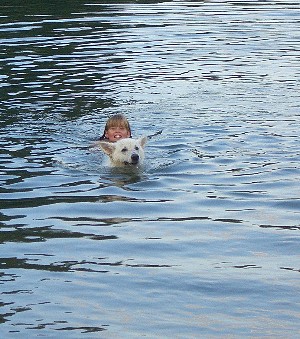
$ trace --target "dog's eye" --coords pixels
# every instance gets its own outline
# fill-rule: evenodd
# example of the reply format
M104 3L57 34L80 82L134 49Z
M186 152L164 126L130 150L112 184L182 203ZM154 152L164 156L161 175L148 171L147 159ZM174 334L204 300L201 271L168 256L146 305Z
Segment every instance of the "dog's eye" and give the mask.
M125 147L120 151L124 153L128 151L129 150Z
M139 147L137 146L135 146L135 150L139 150Z

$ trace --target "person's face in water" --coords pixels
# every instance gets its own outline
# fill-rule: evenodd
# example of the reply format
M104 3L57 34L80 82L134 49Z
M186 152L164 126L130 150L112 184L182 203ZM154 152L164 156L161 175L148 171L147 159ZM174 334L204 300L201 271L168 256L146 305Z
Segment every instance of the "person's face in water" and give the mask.
M130 137L130 133L128 129L124 126L120 125L116 126L112 126L106 130L105 135L105 136L109 141L114 142L121 139Z

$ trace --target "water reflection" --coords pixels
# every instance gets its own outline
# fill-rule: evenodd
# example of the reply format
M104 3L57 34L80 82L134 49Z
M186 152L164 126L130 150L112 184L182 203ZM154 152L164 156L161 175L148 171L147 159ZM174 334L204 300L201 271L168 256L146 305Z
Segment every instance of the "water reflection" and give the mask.
M194 17L173 36L179 38L175 45L172 41L173 29L178 19L185 16L185 12L181 13L180 9L186 10L180 3L173 5L175 13L169 20L157 16L154 8L138 6L133 17L126 10L126 6L85 4L79 1L76 7L68 6L43 8L18 6L20 11L31 13L33 21L23 21L16 24L8 22L2 26L7 37L1 40L4 70L3 99L2 103L9 111L29 111L55 113L70 119L78 118L94 110L100 111L117 105L118 98L114 95L117 87L130 86L132 82L147 82L158 78L162 81L192 80L235 81L235 80L264 82L270 80L272 69L265 67L263 71L256 67L257 57L264 54L258 46L262 35L267 34L268 41L274 41L276 34L270 35L272 22L255 28L256 19L250 16L249 23L243 19L243 13L234 13L235 7L252 5L252 2L232 3L233 12L225 13L229 20L224 32L201 30L205 23L206 16ZM153 25L148 22L140 27L145 18L155 19L155 26L159 29L155 40L143 40ZM223 17L217 9L210 14L224 25ZM95 16L91 16L91 12L84 12L87 18L83 21L81 10L96 9ZM159 7L163 14L167 13L168 5ZM281 24L280 18L274 16L274 23ZM134 34L135 49L130 48ZM195 34L190 31L195 25L198 27ZM223 53L220 49L221 44L227 52ZM259 6L268 6L263 2L259 2ZM25 29L19 38L20 28ZM244 62L252 66L245 68ZM56 13L61 13L63 20ZM74 7L80 10L75 13ZM288 46L283 46L286 52Z
M85 23L73 10L85 5L79 0L78 6L74 7L74 1L70 7L65 4L44 6L40 8L34 4L29 3L28 6L16 6L16 13L11 13L11 7L3 7L10 13L7 23L0 25L7 37L1 40L1 47L3 58L2 62L4 70L2 104L6 110L15 111L54 112L58 110L70 120L87 113L96 108L104 108L112 106L113 102L111 98L101 98L102 90L99 86L95 94L95 84L103 78L102 72L107 67L102 63L109 61L104 54L104 60L99 59L95 50L89 55L76 52L76 47L82 43L82 37L86 37L89 32L93 36L97 32L97 38L91 38L89 45L95 41L98 45L100 41L99 51L102 45L111 43L105 32L111 26L101 19ZM114 59L111 66L115 67L124 60L120 58L118 60ZM19 21L19 16L25 16L29 21ZM97 7L97 11L105 11L106 6ZM59 12L64 20L56 16ZM73 19L67 20L66 15ZM55 14L55 20L50 18ZM22 37L19 37L21 29Z
M299 44L295 31L299 16L297 2L239 1L113 1L77 1L40 5L35 2L1 4L0 43L1 67L0 140L0 234L1 334L8 336L54 336L61 331L72 339L79 336L98 337L101 331L112 337L123 335L138 338L145 336L195 338L203 336L217 338L224 336L237 337L242 335L283 337L288 327L291 333L299 333L298 279L299 267L299 113L298 94L299 71L297 51ZM117 112L126 114L131 122L134 136L158 134L147 143L145 167L139 171L107 167L103 153L90 147L102 131L108 115Z
M15 225L15 230L11 231L1 231L1 242L38 242L47 241L48 239L57 238L61 239L66 238L80 238L82 237L97 240L117 239L117 237L113 235L107 236L97 235L93 234L89 234L78 232L72 232L65 230L57 230L51 227L26 228L21 228L22 225Z

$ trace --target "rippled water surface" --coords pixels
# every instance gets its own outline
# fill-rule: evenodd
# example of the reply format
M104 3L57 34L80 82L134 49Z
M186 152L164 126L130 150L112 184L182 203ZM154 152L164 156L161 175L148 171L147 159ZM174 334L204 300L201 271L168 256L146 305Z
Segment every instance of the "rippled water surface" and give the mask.
M110 2L76 0L59 2L0 2L0 144L0 218L0 295L0 328L3 338L159 338L299 338L300 334L300 195L299 104L300 6L298 1L144 1ZM145 167L138 171L109 168L101 150L90 146L102 133L107 117L115 113L124 113L131 123L134 137L163 132L147 142Z

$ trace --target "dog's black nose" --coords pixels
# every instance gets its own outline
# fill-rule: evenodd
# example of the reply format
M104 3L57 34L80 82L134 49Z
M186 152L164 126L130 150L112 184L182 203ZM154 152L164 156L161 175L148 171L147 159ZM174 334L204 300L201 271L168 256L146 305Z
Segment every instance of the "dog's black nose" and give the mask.
M132 164L137 164L139 160L139 155L137 154L132 154L131 156Z

